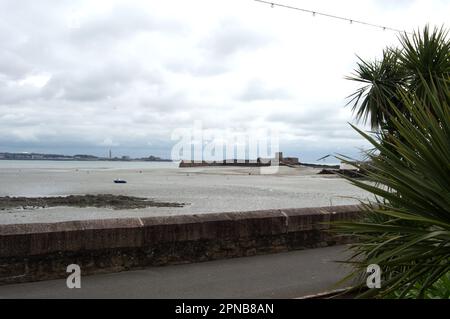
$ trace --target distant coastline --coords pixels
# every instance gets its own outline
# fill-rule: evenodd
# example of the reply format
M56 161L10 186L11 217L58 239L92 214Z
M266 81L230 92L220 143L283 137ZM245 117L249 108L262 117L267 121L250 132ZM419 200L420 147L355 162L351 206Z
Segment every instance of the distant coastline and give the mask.
M104 161L127 162L175 162L172 160L158 157L151 155L147 157L133 158L128 156L114 157L101 157L85 154L69 155L25 152L21 153L7 152L0 152L0 160L43 161ZM262 162L246 160L234 160L226 160L215 163L205 162L196 163L192 161L180 161L179 167L190 167L213 166L242 166L246 167L257 166L270 166L270 161L263 163ZM319 168L338 169L340 164L322 163L324 164L301 162L296 158L291 157L281 158L280 164L293 167L300 166L304 166L314 168Z
M40 153L20 153L4 152L0 152L0 160L24 160L28 161L37 160L65 161L114 161L137 162L172 162L172 159L166 159L158 157L151 155L149 157L133 158L128 156L114 157L100 157L92 155L81 154L73 155L50 154Z

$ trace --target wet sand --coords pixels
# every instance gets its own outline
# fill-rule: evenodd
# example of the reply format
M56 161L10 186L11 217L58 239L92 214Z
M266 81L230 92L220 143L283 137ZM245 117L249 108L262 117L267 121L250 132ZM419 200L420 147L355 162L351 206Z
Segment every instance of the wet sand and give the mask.
M156 202L175 203L185 203L184 207L168 207L164 205L157 207L114 209L110 207L69 207L63 206L29 209L8 209L0 210L0 224L35 222L51 222L73 220L131 217L142 217L159 215L190 214L288 208L311 207L350 204L357 204L359 199L366 199L369 195L365 192L351 185L343 179L333 175L317 175L318 169L303 167L298 168L280 167L279 173L270 175L261 175L259 168L227 167L176 168L172 167L136 168L120 168L116 169L92 167L77 168L73 167L57 168L37 167L20 167L0 168L0 196L48 197L91 194L90 195L106 194L130 196L145 198ZM116 184L112 181L118 178L127 180L127 184Z

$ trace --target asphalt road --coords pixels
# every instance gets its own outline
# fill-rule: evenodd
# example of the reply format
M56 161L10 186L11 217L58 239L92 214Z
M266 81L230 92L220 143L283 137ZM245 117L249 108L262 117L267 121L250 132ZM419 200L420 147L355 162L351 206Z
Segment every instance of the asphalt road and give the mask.
M66 279L0 286L0 298L294 298L334 289L333 285L348 272L348 268L333 261L344 259L346 254L344 245L331 247L288 252L283 253L188 264L159 267L109 274L96 275L81 277L81 289L70 289L66 287Z

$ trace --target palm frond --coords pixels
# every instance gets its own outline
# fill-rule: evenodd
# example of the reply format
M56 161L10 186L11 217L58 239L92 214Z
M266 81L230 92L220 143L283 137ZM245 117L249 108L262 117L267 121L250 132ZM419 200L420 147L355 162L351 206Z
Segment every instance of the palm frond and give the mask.
M423 95L410 94L406 92L399 92L398 96L402 105L402 110L393 101L387 101L391 114L390 123L393 127L393 132L383 131L376 134L368 134L353 126L378 152L367 152L368 164L355 164L361 168L366 170L366 180L355 179L343 176L354 185L376 195L377 200L364 205L365 217L362 221L334 222L335 230L341 234L354 236L358 241L350 246L353 254L347 262L353 265L355 270L349 278L361 278L369 264L377 264L382 268L383 278L383 288L366 291L360 297L401 297L414 296L422 298L439 282L448 276L450 269L450 108L448 103L450 95L447 84L442 82L437 85L434 81L419 75ZM366 282L361 280L356 289L363 289ZM340 157L342 161L354 164L350 158Z

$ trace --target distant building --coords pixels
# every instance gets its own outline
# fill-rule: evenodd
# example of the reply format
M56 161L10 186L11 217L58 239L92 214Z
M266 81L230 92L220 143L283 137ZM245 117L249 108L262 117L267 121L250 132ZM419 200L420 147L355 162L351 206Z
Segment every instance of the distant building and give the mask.
M355 166L347 163L341 162L339 168L339 169L344 170L360 170Z
M228 159L220 161L204 161L182 160L180 163L180 167L186 167L209 166L253 166L260 167L258 166L285 165L299 165L300 163L298 157L283 157L283 152L276 152L274 158L265 158L259 157L255 160L245 159Z
M297 157L283 157L283 153L282 152L278 152L276 153L275 154L275 158L278 158L280 164L283 165L298 165L299 163L299 158Z

